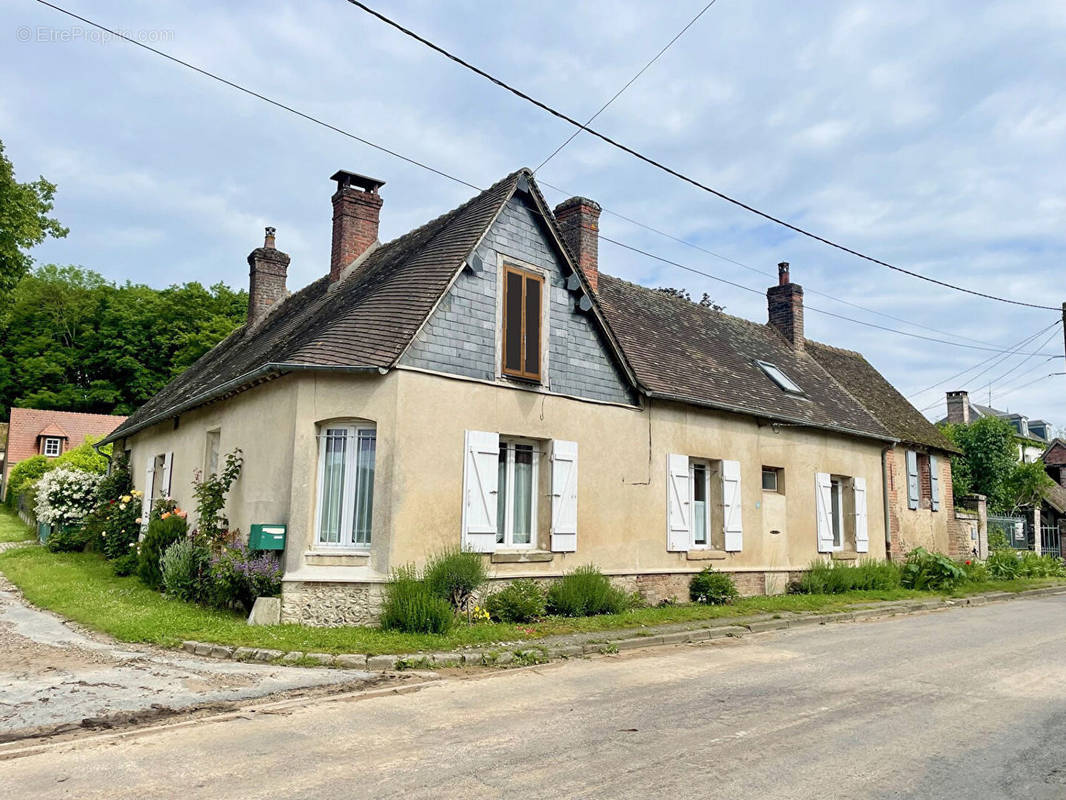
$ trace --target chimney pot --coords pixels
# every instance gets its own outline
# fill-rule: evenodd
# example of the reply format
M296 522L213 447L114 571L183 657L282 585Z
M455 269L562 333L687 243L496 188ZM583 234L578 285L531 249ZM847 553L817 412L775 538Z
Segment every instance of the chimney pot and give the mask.
M333 209L333 222L330 279L332 283L338 281L344 270L377 242L381 206L383 201L378 191L385 181L346 171L340 170L330 178L338 184L332 199Z
M247 322L249 329L255 326L265 318L271 309L285 299L288 294L286 287L287 269L290 262L290 255L275 249L275 227L266 227L264 246L251 251L247 259L250 268Z
M598 287L598 223L601 212L601 206L588 198L580 197L573 197L555 206L554 214L563 239L592 290L596 291Z
M803 313L803 290L801 286L790 281L789 262L780 262L778 266L779 274L779 284L771 287L767 290L768 311L768 324L779 332L794 350L801 351L805 350L805 341Z

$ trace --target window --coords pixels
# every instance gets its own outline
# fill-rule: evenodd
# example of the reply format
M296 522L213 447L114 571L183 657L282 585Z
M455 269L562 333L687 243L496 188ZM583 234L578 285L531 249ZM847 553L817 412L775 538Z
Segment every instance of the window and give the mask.
M349 424L326 425L319 436L318 501L316 515L317 542L321 545L345 547L369 545L371 539L374 480L376 451L376 430L373 426Z
M43 454L48 457L56 457L60 455L61 451L61 438L49 437L44 439L43 450Z
M816 473L816 502L818 551L824 553L844 550L865 553L869 551L869 537L866 489L867 485L866 478L859 476L852 477L823 473Z
M710 468L706 462L698 461L692 461L690 468L690 480L693 503L693 547L707 547L710 542L711 518L710 485Z
M763 371L768 376L784 391L792 394L803 395L804 391L779 368L775 365L764 361L756 360L755 362Z
M762 469L762 490L772 492L780 492L782 487L780 477L781 470L778 468L764 466Z
M844 544L843 503L841 484L839 479L833 478L831 481L831 498L832 520L833 549L838 550L842 549Z
M534 444L521 440L500 438L498 465L496 543L505 547L523 548L535 546L537 492L539 453Z
M543 280L541 276L505 265L503 272L503 341L502 372L506 375L530 380L539 381L541 376L541 323Z
M204 473L205 478L213 475L217 475L218 471L218 466L220 442L220 430L207 431L205 446Z

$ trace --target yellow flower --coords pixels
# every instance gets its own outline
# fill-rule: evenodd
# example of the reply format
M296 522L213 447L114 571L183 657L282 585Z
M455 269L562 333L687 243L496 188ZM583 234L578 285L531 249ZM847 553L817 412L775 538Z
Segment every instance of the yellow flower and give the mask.
M129 503L131 499L131 495L128 495L128 494L121 497L120 500L123 503Z
M131 495L135 497L139 497L143 496L143 492L142 492L138 490L131 490Z

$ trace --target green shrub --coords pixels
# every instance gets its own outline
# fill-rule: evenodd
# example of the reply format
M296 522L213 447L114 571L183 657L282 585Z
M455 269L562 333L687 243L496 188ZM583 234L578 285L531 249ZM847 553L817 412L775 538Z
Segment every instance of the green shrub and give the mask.
M627 596L623 591L612 586L609 580L594 565L586 565L554 582L549 589L547 597L547 610L556 615L572 617L619 613L627 607Z
M902 568L900 583L904 588L935 591L952 589L965 579L966 573L960 565L948 557L938 553L932 553L920 547L910 551Z
M1051 555L1038 555L1034 552L1026 551L1020 559L1021 577L1039 578L1048 577L1061 577L1066 576L1066 570L1061 559Z
M100 547L107 559L114 559L122 557L134 550L140 533L141 527L138 521L141 509L141 493L135 490L114 500L110 500L98 506L90 516L99 516L100 538Z
M203 600L207 593L209 551L189 538L183 538L170 545L164 553L161 562L161 568L163 588L167 594L182 600L191 602Z
M999 529L988 532L988 548L990 553L1002 550L1013 550L1010 541L1005 533Z
M489 595L485 601L485 608L493 620L508 623L523 623L530 622L544 616L546 609L546 594L539 584L529 579L520 579L512 582L502 589Z
M187 536L188 528L186 520L177 514L170 513L164 518L156 517L152 519L144 536L137 548L139 561L138 570L139 577L150 589L161 590L163 583L161 565L162 556L170 545Z
M985 563L987 573L994 580L1013 580L1021 575L1021 563L1015 550L1008 548L990 550L989 556Z
M27 489L47 472L50 467L49 459L43 455L35 455L16 464L12 467L7 479L6 502L12 508L16 508L19 494ZM31 509L34 504L31 499L30 505Z
M434 595L448 601L456 610L465 611L470 600L484 585L488 578L485 562L481 554L454 548L431 556L424 570L424 581Z
M716 572L709 565L691 579L689 587L689 597L692 602L715 605L732 603L739 595L731 576L726 573Z
M425 581L420 579L414 566L396 568L385 588L385 595L381 617L381 627L386 630L394 630L412 633L425 633L446 634L455 623L455 614L451 604L433 592Z
M128 460L123 452L112 453L110 470L101 481L97 488L97 498L100 504L106 504L112 501L118 501L122 496L129 495L133 489L133 480L129 467Z
M98 453L92 445L97 439L89 436L81 445L65 452L50 461L50 469L63 467L80 471L103 475L107 472L109 460L108 456Z
M80 552L86 549L89 539L89 531L82 525L71 525L69 526L57 526L50 534L46 542L46 548L51 552Z
M258 596L279 596L281 588L282 569L278 558L272 552L252 552L242 545L225 547L219 555L211 559L208 599L211 604L219 608L240 610L249 614Z
M138 557L135 552L131 552L113 560L111 563L115 576L124 577L132 575L137 571L139 563Z
M818 559L811 563L806 573L790 587L790 592L804 594L837 594L852 591L885 590L899 588L901 579L899 566L886 561L864 560L856 564L848 564Z
M965 581L972 583L984 583L990 579L990 574L986 564L976 560L968 559L962 564L965 575Z

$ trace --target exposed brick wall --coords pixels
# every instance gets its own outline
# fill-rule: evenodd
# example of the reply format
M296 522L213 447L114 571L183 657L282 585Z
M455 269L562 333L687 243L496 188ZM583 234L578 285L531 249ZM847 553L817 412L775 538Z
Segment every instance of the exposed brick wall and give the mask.
M794 349L804 350L803 288L797 284L785 283L787 284L770 287L767 292L769 324L777 330Z
M592 289L596 290L598 286L598 236L601 207L593 201L582 197L573 197L556 206L554 213L563 238Z
M932 495L931 490L931 472L930 459L927 453L917 453L917 462L919 485L919 509L931 509L932 505L931 500Z
M905 458L903 452L893 448L886 453L886 461L888 477L889 525L889 541L886 556L889 560L901 560L905 554L904 545L901 541L901 528L900 515L902 507L898 481L896 473L897 460ZM905 506L906 500L905 495L902 501Z
M290 256L274 248L272 230L268 229L267 242L265 246L252 251L247 260L250 268L249 279L248 324L253 326L263 319L271 309L287 297L286 282Z
M333 219L330 281L336 281L344 270L373 244L377 241L380 215L383 200L379 194L348 187L341 187L333 196Z

